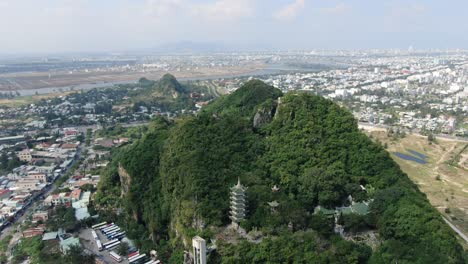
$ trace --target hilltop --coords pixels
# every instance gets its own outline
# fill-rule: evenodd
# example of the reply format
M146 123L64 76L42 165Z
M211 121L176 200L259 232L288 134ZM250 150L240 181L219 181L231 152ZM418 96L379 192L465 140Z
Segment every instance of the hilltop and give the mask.
M374 143L360 131L352 114L332 102L321 97L304 93L288 93L283 95L280 90L253 79L230 95L219 98L202 110L197 116L171 121L160 118L153 121L145 135L133 144L122 148L113 155L113 160L102 177L96 201L102 210L101 214L113 220L118 219L129 235L144 249L155 249L171 263L180 263L183 259L183 251L190 249L191 237L200 235L217 248L209 256L210 263L411 263L463 263L462 249L452 232L426 198L401 170L381 145ZM239 224L248 234L242 235L229 231L230 189L239 180L246 187L247 207L246 219ZM334 232L333 211L337 212L336 218L346 234L342 237ZM375 235L374 241L358 242L356 235ZM178 91L169 77L168 85L159 91ZM117 219L112 213L114 208L122 208L123 212Z
M152 96L156 98L170 98L174 99L178 98L181 94L185 94L188 93L188 89L185 89L177 80L173 75L169 74L165 74L159 81L155 82L152 88L151 95Z
M210 93L206 87L194 85L188 82L180 83L172 74L164 74L160 79L155 81L144 78L140 78L139 82L133 85L133 90L129 93L135 108L142 106L149 108L154 107L164 111L194 110L196 102L202 102L210 100L215 97Z

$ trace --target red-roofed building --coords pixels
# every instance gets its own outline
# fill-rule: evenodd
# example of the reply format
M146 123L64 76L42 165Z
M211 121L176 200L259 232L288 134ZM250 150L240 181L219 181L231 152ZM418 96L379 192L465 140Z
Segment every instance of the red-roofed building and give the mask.
M75 202L79 200L81 196L81 189L76 189L72 191L70 195L71 198L73 202Z
M83 176L85 175L75 175L71 178L74 180L79 180L85 177Z
M78 135L78 131L75 129L65 129L64 131L64 135L67 136L73 136Z
M6 189L0 189L0 200L5 199L10 197L12 192L10 190Z
M38 144L34 147L37 149L45 149L49 148L52 144L47 142L43 142Z
M78 146L78 144L74 143L65 143L61 145L61 148L64 149L76 149Z

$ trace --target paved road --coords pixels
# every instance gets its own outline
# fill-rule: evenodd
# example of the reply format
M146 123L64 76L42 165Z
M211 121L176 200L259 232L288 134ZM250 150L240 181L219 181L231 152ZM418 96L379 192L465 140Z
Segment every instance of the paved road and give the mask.
M460 237L464 239L467 244L468 242L468 237L459 229L444 217L443 216L443 220L457 233Z
M365 128L363 129L370 128L375 128L385 130L392 127L392 126L385 125L381 124L374 124L363 122L359 122L358 124L360 128ZM444 134L435 134L435 138L445 139L454 141L458 141L468 143L468 138L460 137ZM420 134L418 130L416 129L411 131L411 135L412 134L417 135L423 137L427 137L427 136ZM409 129L403 128L399 128L402 129L407 133L410 133Z

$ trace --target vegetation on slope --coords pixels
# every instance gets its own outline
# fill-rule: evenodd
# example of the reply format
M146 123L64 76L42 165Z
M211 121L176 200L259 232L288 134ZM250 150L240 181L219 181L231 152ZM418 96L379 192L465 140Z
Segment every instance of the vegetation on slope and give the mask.
M377 263L407 262L428 263L462 263L461 249L452 232L443 222L440 216L429 204L426 198L399 168L381 146L373 143L358 130L356 122L351 114L330 101L314 95L288 93L278 101L281 91L255 80L247 83L234 93L211 104L196 117L190 117L173 123L160 119L155 121L152 129L137 142L119 151L101 184L97 202L105 206L112 206L113 202L124 207L128 234L145 247L156 247L162 252L174 253L170 261L180 263L180 251L193 235L199 234L207 238L213 237L215 228L228 225L229 189L239 178L248 188L248 219L240 224L247 230L260 229L268 238L256 246L245 241L239 244L219 243L217 253L211 256L213 263L282 263L286 262ZM370 213L364 217L347 217L344 222L378 230L383 242L372 254L367 246L344 241L332 232L333 224L322 215L313 215L315 206L333 207L346 204L349 194L357 200L373 199ZM120 195L121 184L116 167L119 163L131 177L129 191L120 199L107 197ZM275 115L261 126L253 128L254 115L271 111ZM279 202L278 208L272 211L268 204L274 200ZM360 184L376 191L372 192L362 191ZM281 188L279 192L270 191L275 184ZM279 249L284 245L288 252Z
M139 106L151 107L155 107L164 111L168 110L168 111L191 110L195 109L195 100L189 95L192 93L197 93L199 97L198 100L205 101L213 99L213 97L206 94L206 87L201 87L188 83L180 84L172 74L165 74L160 80L156 81L149 80L145 78L141 78L137 84L136 89L129 93L134 103L134 108L138 111Z

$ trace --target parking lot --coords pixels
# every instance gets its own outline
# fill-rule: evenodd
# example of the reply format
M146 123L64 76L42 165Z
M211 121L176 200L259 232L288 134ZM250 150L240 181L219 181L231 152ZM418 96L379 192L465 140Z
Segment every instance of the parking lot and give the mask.
M79 236L81 240L84 247L92 252L100 259L106 263L118 263L110 257L109 252L109 251L104 249L100 252L97 247L94 239L91 232L92 231L91 227L86 229L82 229L80 232ZM96 231L96 232L100 239L102 243L106 243L108 241L106 237L102 235L100 231ZM122 255L123 260L119 263L129 264L128 263L127 259L123 256ZM112 250L116 250L115 248Z

